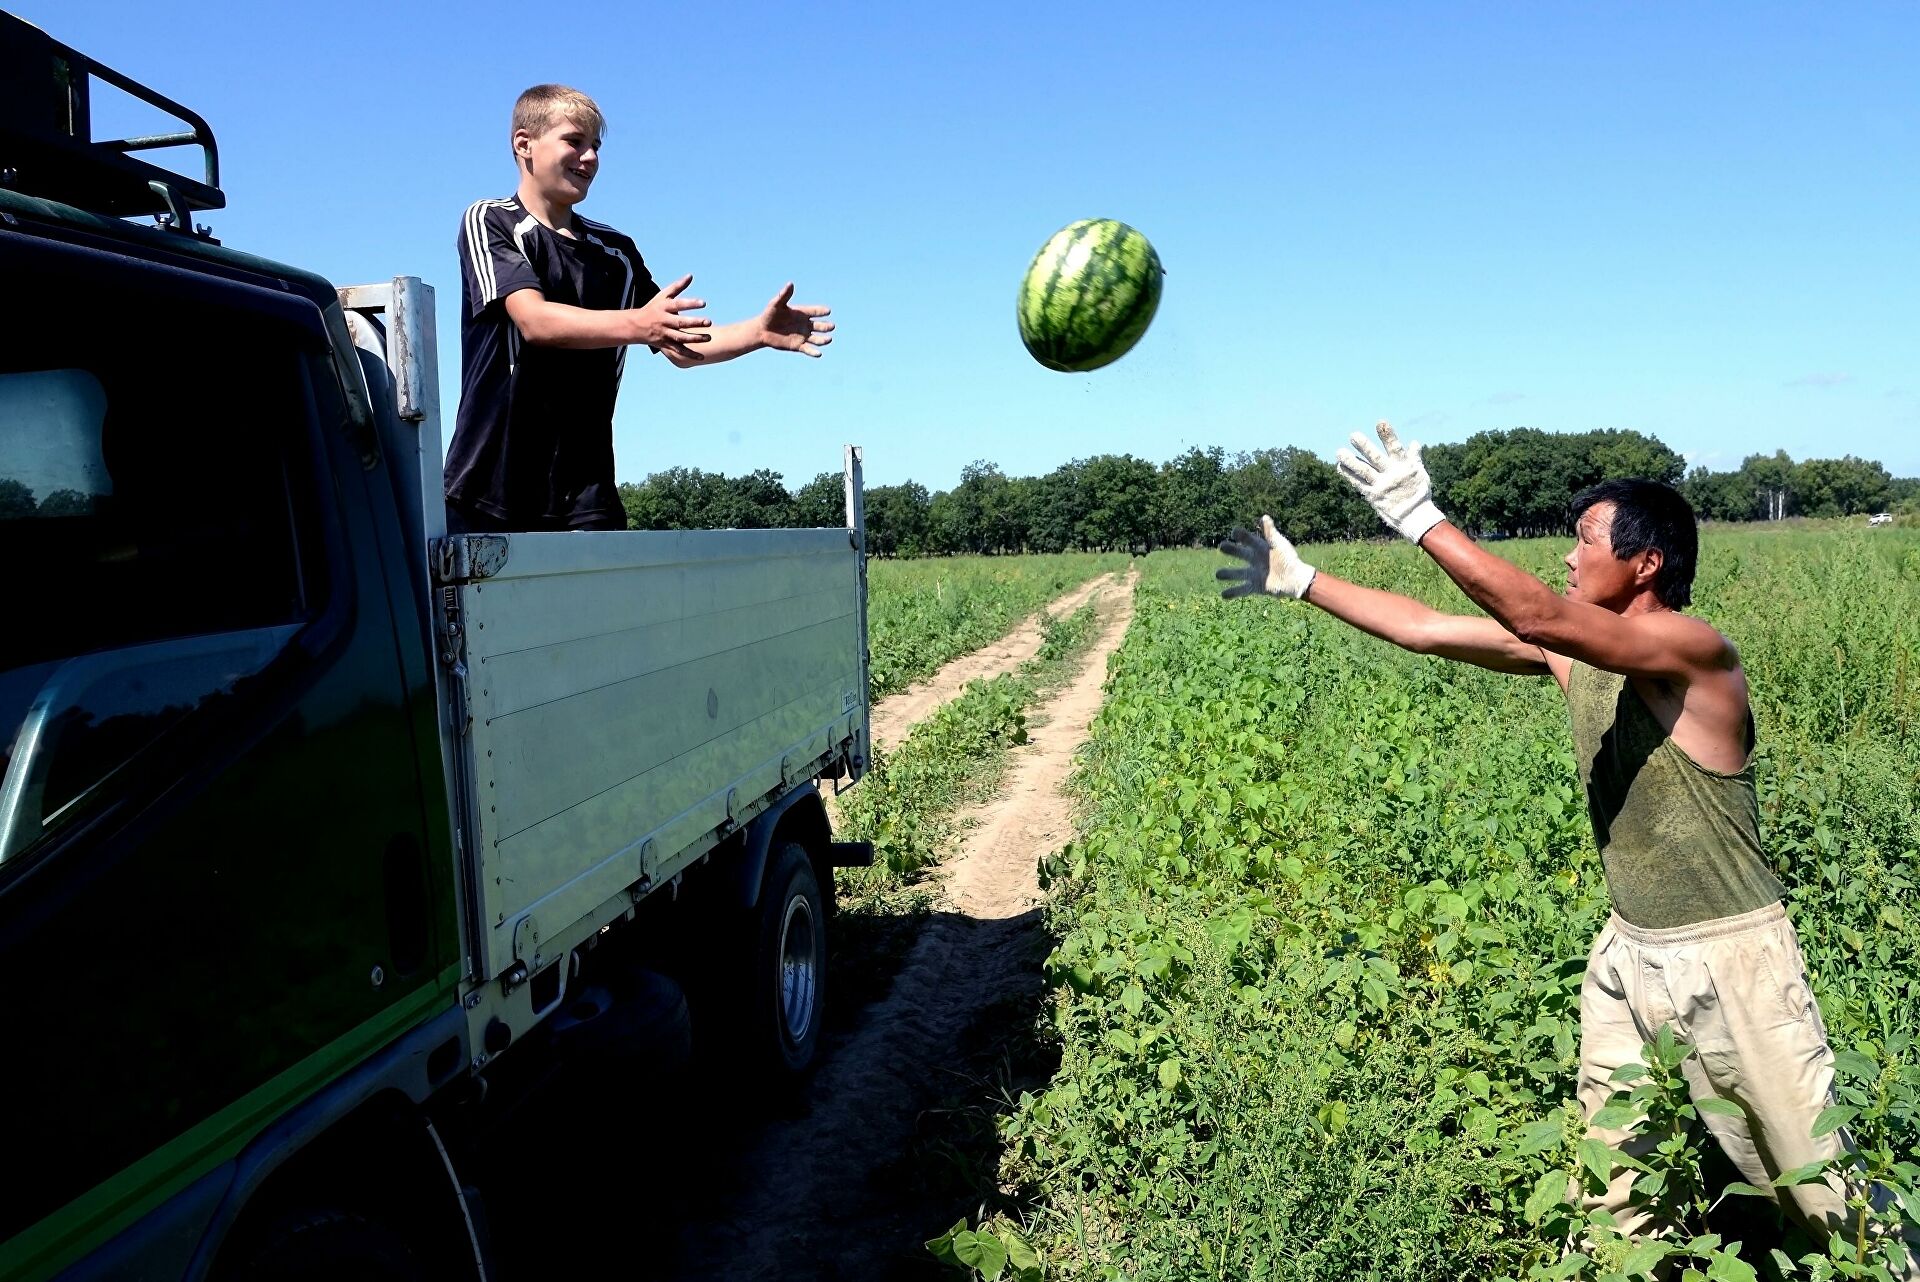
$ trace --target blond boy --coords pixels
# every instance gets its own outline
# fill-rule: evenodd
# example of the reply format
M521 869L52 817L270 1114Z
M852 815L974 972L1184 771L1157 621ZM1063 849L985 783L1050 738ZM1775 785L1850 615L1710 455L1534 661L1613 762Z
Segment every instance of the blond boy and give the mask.
M832 339L828 307L792 304L793 284L786 284L757 317L719 326L695 314L705 302L685 295L691 274L660 288L630 237L576 213L598 171L605 117L590 97L566 86L547 84L528 89L515 104L510 138L520 177L513 196L475 202L464 214L457 239L463 286L461 399L444 475L450 531L608 530L627 526L613 474L612 419L628 346L645 345L680 369L716 364L762 348L817 356Z

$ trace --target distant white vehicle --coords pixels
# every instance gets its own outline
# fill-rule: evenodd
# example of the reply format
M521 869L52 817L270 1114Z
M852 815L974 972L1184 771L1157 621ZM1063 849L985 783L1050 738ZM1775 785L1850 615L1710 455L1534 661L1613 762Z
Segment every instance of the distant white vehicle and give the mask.
M1882 512L1869 517L1868 526L1888 525L1892 524L1894 519L1891 513Z

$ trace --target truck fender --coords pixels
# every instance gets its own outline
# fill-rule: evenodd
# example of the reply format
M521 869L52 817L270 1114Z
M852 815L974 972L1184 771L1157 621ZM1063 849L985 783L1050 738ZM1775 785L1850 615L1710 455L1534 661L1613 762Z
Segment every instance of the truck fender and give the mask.
M758 905L770 852L777 832L787 839L799 841L818 862L826 850L831 835L825 809L816 788L809 782L793 788L752 821L744 834L742 855L736 866L732 901L746 910Z
M447 1042L455 1042L454 1067L463 1069L467 1062L465 1011L456 1006L411 1031L385 1051L333 1083L260 1133L235 1159L233 1181L202 1239L184 1280L206 1279L237 1222L271 1180L330 1141L377 1143L376 1131L399 1137L422 1178L445 1185L444 1201L451 1234L475 1238L471 1213L463 1189L432 1126L416 1105L438 1082L429 1080L440 1068ZM475 1277L485 1277L476 1264Z

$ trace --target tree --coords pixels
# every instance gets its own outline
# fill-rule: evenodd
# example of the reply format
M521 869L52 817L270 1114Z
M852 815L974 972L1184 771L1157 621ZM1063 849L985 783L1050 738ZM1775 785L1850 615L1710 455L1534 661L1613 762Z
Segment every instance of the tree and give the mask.
M94 511L94 496L68 488L52 490L39 502L37 516L44 517L90 516Z
M1072 460L1037 480L1029 494L1027 505L1028 547L1030 551L1052 553L1084 548L1082 528L1087 505L1084 478L1086 463L1082 460Z
M928 513L930 497L924 486L909 481L900 485L876 487L866 492L865 505L869 549L874 555L915 557L928 554L932 550L928 544Z
M952 511L960 542L966 550L978 553L1020 551L1025 541L1025 516L1018 508L1018 499L1009 480L995 464L982 460L963 467L961 482L951 494Z
M846 522L845 479L843 473L823 472L794 492L790 505L789 522L795 528L844 527Z
M1569 503L1578 492L1603 480L1636 477L1675 485L1682 481L1685 460L1661 442L1638 432L1613 429L1559 435L1525 427L1477 433L1454 451L1437 449L1445 476L1444 490L1436 479L1436 501L1463 528L1522 537L1570 532Z
M1893 479L1881 464L1847 455L1839 459L1810 459L1798 464L1793 470L1793 484L1800 497L1802 512L1815 517L1836 517L1885 510L1891 497Z
M1794 510L1794 465L1784 450L1778 450L1772 457L1754 454L1743 460L1740 471L1743 481L1755 497L1759 510L1756 519L1781 520Z
M722 474L705 472L694 468L676 467L651 475L639 485L628 483L619 486L620 497L627 514L629 528L658 530L719 528L727 525L728 481Z
M720 528L755 529L782 528L789 525L791 500L780 473L765 469L757 469L728 482L725 519Z
M1218 447L1207 448L1193 447L1161 467L1154 524L1157 541L1166 547L1218 543L1235 523L1233 497L1223 450Z
M1152 550L1153 517L1159 472L1152 464L1133 456L1108 454L1086 460L1082 476L1086 504L1080 519L1079 537L1082 545L1103 550Z
M1714 472L1704 466L1697 466L1690 472L1680 488L1698 517L1704 520L1729 521L1744 521L1753 519L1757 509L1755 495L1738 472Z
M1301 447L1289 446L1276 449L1265 449L1237 456L1231 478L1235 498L1236 524L1250 525L1261 515L1272 515L1281 531L1296 542L1323 542L1378 535L1384 528L1370 506L1331 464Z
M37 508L32 490L24 484L11 478L0 478L0 520L15 520L33 516Z
M951 491L939 491L931 497L928 507L926 545L928 552L938 555L952 555L969 551L969 533L966 517Z

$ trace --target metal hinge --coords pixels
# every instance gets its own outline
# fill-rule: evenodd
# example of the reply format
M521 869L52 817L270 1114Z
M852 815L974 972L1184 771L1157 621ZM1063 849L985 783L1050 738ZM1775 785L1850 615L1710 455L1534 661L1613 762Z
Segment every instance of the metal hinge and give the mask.
M440 540L435 547L433 566L436 581L444 585L458 585L492 577L506 566L509 556L508 538L497 535L453 535Z

